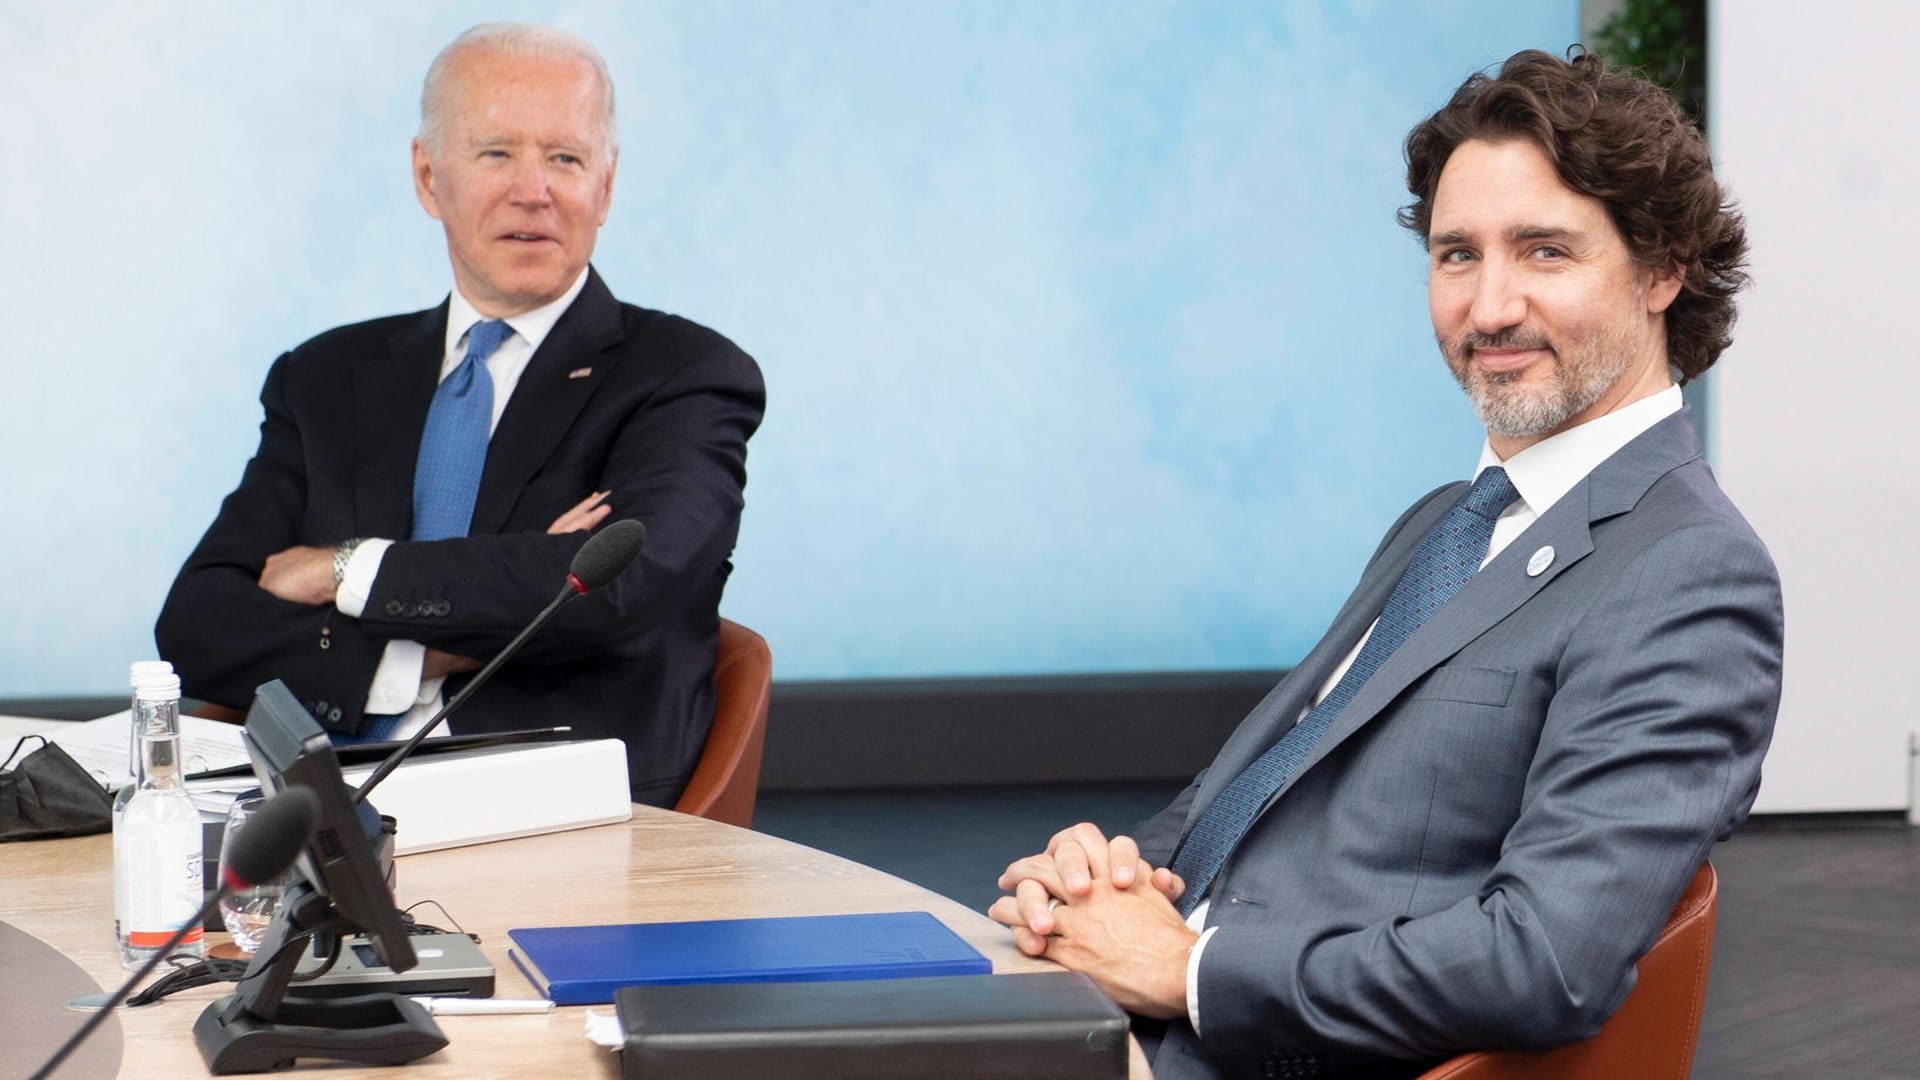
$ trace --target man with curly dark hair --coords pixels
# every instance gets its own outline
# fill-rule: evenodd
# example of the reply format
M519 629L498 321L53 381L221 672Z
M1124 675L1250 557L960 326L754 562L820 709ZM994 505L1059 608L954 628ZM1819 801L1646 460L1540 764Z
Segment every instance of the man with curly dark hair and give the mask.
M1476 73L1456 92L1450 104L1415 128L1407 139L1408 185L1416 200L1400 212L1399 219L1431 248L1451 237L1433 232L1435 202L1445 169L1463 143L1529 148L1570 191L1598 200L1634 268L1653 274L1664 302L1665 357L1680 384L1707 371L1728 344L1735 315L1734 295L1747 284L1745 226L1714 176L1707 144L1663 91L1640 79L1607 71L1598 59L1583 54L1568 63L1538 51L1512 57L1495 80ZM1443 336L1441 344L1457 377L1461 377L1461 358ZM1485 417L1481 382L1461 379Z
M1747 815L1779 702L1783 623L1778 578L1765 548L1711 478L1677 385L1710 367L1728 343L1745 248L1743 226L1714 177L1704 139L1660 89L1587 56L1522 52L1491 76L1475 74L1406 140L1411 203L1400 216L1429 252L1429 309L1441 354L1488 430L1474 477L1423 496L1392 526L1327 635L1243 723L1191 787L1129 838L1075 825L1006 870L993 911L1024 950L1088 973L1135 1015L1158 1077L1413 1075L1421 1063L1473 1048L1547 1048L1591 1036L1634 988L1635 965L1713 844Z

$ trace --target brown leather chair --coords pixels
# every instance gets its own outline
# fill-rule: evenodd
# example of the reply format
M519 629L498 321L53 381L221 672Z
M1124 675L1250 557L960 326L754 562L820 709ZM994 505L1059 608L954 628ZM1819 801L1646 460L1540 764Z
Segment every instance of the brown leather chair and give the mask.
M246 718L246 712L242 710L206 702L202 702L189 713L194 716L236 725L244 723Z
M678 811L746 828L751 825L762 758L769 703L772 666L770 649L760 634L722 618L715 670L716 704L713 722L703 751L685 791L674 808Z
M1629 1076L1638 1080L1683 1080L1690 1075L1702 1015L1717 908L1717 878L1710 863L1697 872L1653 946L1638 962L1638 982L1624 1003L1591 1039L1545 1052L1500 1051L1467 1053L1423 1073L1419 1080L1615 1080Z

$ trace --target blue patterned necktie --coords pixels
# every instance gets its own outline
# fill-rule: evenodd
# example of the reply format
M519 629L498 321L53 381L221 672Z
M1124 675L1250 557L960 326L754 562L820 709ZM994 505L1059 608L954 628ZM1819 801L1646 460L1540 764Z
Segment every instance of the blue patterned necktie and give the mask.
M417 459L414 482L412 540L419 541L466 537L486 458L493 407L493 381L484 361L514 332L504 321L492 320L476 323L467 334L467 350L461 363L440 383L430 406Z
M1466 494L1422 540L1355 661L1332 690L1274 745L1230 782L1200 816L1172 861L1171 869L1183 878L1186 888L1177 905L1182 915L1190 915L1253 823L1364 684L1421 625L1476 574L1488 551L1496 519L1518 496L1503 468L1491 467L1483 471Z
M504 321L492 320L476 323L467 333L467 350L460 364L440 382L429 409L416 464L413 493L413 522L410 539L417 541L465 537L468 533L490 438L494 384L485 362L513 332ZM338 744L389 741L407 714L394 714L369 714L359 736L333 735L331 740Z

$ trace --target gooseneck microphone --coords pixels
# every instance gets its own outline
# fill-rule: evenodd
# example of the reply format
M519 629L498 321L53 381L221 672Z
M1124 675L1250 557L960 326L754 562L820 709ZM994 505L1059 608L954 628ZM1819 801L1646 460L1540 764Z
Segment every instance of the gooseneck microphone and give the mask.
M305 787L290 787L271 797L248 824L222 851L220 886L191 919L183 925L55 1053L29 1080L44 1080L98 1027L193 929L199 927L223 899L234 892L271 879L289 867L307 843L319 812L318 799Z
M437 726L473 695L564 603L615 581L638 557L645 547L646 529L639 520L625 519L606 525L580 548L571 562L565 583L551 602L424 725L388 757L368 776L354 794L354 803L363 803L372 789L396 769Z

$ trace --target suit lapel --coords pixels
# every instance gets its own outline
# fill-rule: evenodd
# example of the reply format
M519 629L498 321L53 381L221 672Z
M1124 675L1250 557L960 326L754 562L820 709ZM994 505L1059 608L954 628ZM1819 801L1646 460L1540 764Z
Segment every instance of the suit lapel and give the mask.
M612 348L624 339L619 304L591 268L586 285L532 356L492 436L469 530L474 534L500 532L527 482L545 463L595 389L620 357ZM586 375L579 374L583 365L591 369Z
M1512 542L1387 659L1312 748L1294 775L1295 780L1367 723L1382 713L1407 687L1538 595L1563 573L1593 552L1592 524L1630 510L1658 478L1699 456L1688 409L1683 410L1655 425L1603 462ZM1525 570L1534 552L1548 545L1554 549L1553 561L1541 574L1529 575ZM1401 573L1411 558L1411 551L1399 563ZM1385 606L1385 595L1373 612Z
M1282 794L1342 742L1382 713L1409 685L1520 608L1593 550L1591 525L1630 510L1658 478L1700 455L1687 408L1660 422L1604 462L1497 556L1387 660L1344 710L1281 789ZM1385 606L1421 540L1457 500L1464 484L1448 489L1408 521L1367 574L1320 643L1235 732L1214 761L1188 812L1188 829L1223 788L1285 734L1315 692ZM1537 577L1524 572L1534 552L1549 544L1555 551L1553 563Z
M1332 622L1327 633L1267 697L1249 713L1248 719L1238 726L1209 768L1208 776L1190 807L1189 824L1222 788L1276 742L1311 703L1314 694L1380 614L1423 537L1442 518L1466 486L1457 483L1429 496L1427 504L1409 516L1369 569Z
M1409 685L1514 612L1593 550L1588 516L1587 481L1582 481L1489 563L1384 662L1311 749L1295 775L1302 774L1391 704ZM1532 553L1545 545L1554 547L1554 560L1538 577L1526 574L1526 564Z
M436 388L444 352L448 303L419 315L388 340L388 353L356 356L353 366L354 448L353 477L356 535L401 538L410 536L412 484L424 424Z

